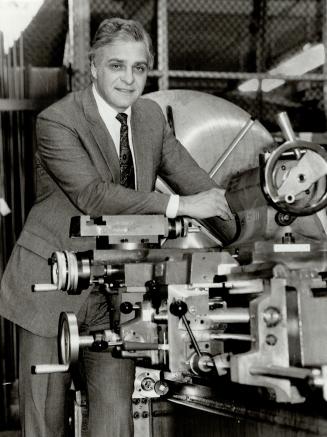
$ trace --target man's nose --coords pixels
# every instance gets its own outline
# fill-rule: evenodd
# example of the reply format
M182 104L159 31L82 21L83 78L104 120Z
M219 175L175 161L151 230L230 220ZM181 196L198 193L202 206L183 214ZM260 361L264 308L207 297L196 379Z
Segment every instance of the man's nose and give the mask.
M134 80L133 68L126 68L124 71L124 73L122 78L126 84L132 84Z

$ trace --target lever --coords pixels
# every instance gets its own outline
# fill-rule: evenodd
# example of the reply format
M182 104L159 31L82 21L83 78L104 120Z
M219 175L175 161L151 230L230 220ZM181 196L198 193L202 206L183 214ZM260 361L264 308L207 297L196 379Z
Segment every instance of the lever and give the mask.
M58 291L58 288L56 284L34 284L32 287L32 291L35 292L41 292L54 291Z
M185 315L187 313L188 309L187 305L184 301L178 300L173 302L172 302L170 306L170 312L174 315L178 317L182 320L187 331L189 335L193 346L195 350L197 355L200 357L202 356L202 353L191 329Z
M69 365L59 364L41 364L39 365L35 365L31 367L31 373L34 374L59 373L63 373L68 372L69 369Z

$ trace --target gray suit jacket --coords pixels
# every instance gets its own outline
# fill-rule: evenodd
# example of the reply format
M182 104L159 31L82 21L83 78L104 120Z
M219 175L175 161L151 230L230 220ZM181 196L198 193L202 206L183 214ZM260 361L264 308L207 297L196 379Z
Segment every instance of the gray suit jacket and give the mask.
M70 217L85 214L93 216L117 214L165 214L169 196L154 191L156 176L160 175L176 192L184 195L196 193L216 186L173 135L167 124L160 108L155 102L144 98L138 99L132 107L131 120L138 190L130 190L119 185L119 159L113 142L98 112L90 86L86 90L70 94L41 113L37 122L38 149L36 155L36 175L37 187L36 202L30 212L23 230L14 249L2 279L0 297L0 314L33 333L46 336L56 335L58 318L61 311L78 311L89 293L85 292L80 296L68 296L64 293L54 292L32 293L31 286L35 283L50 283L50 269L47 262L53 251L61 250L86 250L94 247L94 242L81 239L69 239Z

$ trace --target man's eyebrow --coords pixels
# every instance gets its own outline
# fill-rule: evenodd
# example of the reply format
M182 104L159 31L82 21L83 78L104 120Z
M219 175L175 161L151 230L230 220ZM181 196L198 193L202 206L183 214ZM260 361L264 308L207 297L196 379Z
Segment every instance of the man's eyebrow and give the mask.
M118 62L123 63L126 62L122 59L116 58L110 58L106 61L111 62Z
M118 58L110 58L106 61L109 62L126 63L126 60ZM145 60L134 61L133 65L143 65L147 66L148 64L149 63Z

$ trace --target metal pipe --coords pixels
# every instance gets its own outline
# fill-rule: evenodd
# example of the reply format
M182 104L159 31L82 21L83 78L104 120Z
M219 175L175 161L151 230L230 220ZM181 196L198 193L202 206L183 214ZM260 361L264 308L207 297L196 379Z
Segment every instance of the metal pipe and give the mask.
M253 337L251 335L243 334L234 334L226 333L223 333L219 334L212 334L210 335L210 339L215 340L231 340L246 341L251 342L253 341Z
M95 341L93 336L89 335L87 336L79 336L79 347L87 347L92 346L92 345L94 342Z
M305 380L312 376L312 372L311 369L300 368L289 366L291 367L271 366L272 367L265 366L261 366L263 367L257 366L259 367L250 367L250 375L270 376L278 378L285 378Z
M249 323L250 319L249 309L245 308L228 308L226 309L218 309L213 312L204 316L201 316L201 319L209 320L213 322L220 323Z
M42 292L55 291L59 291L57 285L53 284L34 284L32 287L32 291L35 292Z
M168 32L168 0L159 0L157 3L157 38L158 60L158 69L160 73L158 82L159 90L165 90L169 88L169 55Z
M217 172L224 163L228 157L243 138L246 134L251 128L255 122L254 118L250 118L238 133L232 142L226 149L223 154L219 157L216 163L209 173L209 177L213 178Z
M187 320L185 315L182 315L181 318L187 331L189 335L193 346L196 352L196 353L199 357L202 356L202 353L196 340Z
M57 373L63 373L68 372L69 368L69 365L53 364L40 364L38 365L32 366L32 373L34 374L38 374Z

